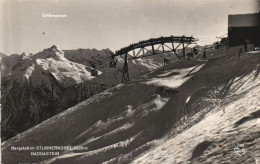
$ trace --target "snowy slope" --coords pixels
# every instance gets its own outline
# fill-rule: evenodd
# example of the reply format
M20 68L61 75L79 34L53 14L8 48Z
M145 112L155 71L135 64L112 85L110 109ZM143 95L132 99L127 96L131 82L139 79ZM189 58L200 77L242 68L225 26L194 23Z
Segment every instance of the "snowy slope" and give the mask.
M153 150L146 152L131 163L184 163L182 162L191 163L251 163L256 163L255 158L259 158L260 154L260 122L256 120L260 118L260 95L259 97L260 89L260 77L255 78L255 74L260 70L255 70L248 75L235 78L233 83L230 89L231 93L230 93L218 103L215 106L201 121L185 131L172 137L165 142L160 144ZM195 116L189 120L184 120L183 127L179 127L180 129L193 124L192 120L199 116ZM238 145L242 145L239 152ZM174 135L174 130L172 132Z
M3 162L15 163L22 162L65 163L182 163L253 163L256 157L260 157L259 136L259 126L256 120L259 116L260 68L260 53L253 53L243 54L239 59L232 49L224 54L214 56L207 61L182 61L152 72L135 81L119 85L94 96L62 113L47 120L35 127L9 140L2 144ZM18 151L10 150L11 146L84 146L83 150L54 151L60 153L60 156L31 156L29 151ZM236 147L244 143L245 153L238 155L234 150L240 153ZM179 84L174 84L176 80Z

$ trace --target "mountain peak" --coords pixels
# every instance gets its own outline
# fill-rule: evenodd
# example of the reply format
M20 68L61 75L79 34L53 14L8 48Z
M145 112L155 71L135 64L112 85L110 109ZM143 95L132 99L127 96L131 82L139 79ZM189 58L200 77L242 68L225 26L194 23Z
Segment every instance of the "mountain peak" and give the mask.
M52 49L56 49L59 48L55 45L54 45L50 48Z
M41 52L38 53L33 56L33 57L35 60L39 58L45 59L48 58L52 57L53 59L53 57L56 58L62 58L63 60L64 56L64 52L59 48L55 45L54 45L49 48L45 49Z
M58 52L63 54L64 52L59 48L55 45L54 45L49 48L47 49L50 51Z
M20 55L22 56L26 56L26 57L31 55L25 52L24 52Z

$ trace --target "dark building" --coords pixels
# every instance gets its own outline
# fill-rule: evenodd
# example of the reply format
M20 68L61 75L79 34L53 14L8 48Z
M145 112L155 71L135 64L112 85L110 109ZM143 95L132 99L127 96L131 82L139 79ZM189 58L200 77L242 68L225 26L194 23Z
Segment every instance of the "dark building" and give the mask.
M228 31L229 45L230 47L234 46L241 45L245 44L245 42L251 44L259 45L260 41L260 13L257 13L253 14L247 14L233 15L229 15L228 18Z

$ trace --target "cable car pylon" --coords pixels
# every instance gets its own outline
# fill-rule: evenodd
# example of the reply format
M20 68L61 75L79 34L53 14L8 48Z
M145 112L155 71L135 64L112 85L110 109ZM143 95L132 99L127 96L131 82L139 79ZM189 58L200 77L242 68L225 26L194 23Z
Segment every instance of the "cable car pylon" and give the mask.
M115 68L116 66L117 60L115 60L117 56L120 56L124 58L123 74L122 81L123 82L125 82L130 80L129 75L128 64L128 60L132 60L145 57L161 54L168 53L170 52L175 54L179 60L185 59L185 49L191 44L196 44L196 41L198 41L198 39L196 39L191 36L192 37L178 36L169 36L171 37L166 37L152 38L148 40L144 40L137 43L131 44L129 46L122 48L111 55L111 59L109 64L109 68ZM179 55L176 50L179 46L180 47L181 45L183 54ZM174 44L178 44L175 47ZM137 54L135 50L139 50L137 52ZM158 46L157 48L154 46Z

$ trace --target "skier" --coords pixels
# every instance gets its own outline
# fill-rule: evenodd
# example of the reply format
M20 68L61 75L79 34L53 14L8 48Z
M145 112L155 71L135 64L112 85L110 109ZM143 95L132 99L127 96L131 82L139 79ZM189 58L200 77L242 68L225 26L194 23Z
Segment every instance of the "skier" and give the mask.
M245 52L247 52L247 40L246 42L245 40L244 45Z
M240 57L242 52L242 48L240 46L239 53L239 59Z
M201 60L207 60L206 51L204 49L203 55L203 59Z
M216 45L216 49L219 49L219 42L217 40Z
M198 50L195 48L193 48L193 53L196 55L198 55Z
M164 58L164 66L167 65L169 65L170 60L166 58Z

